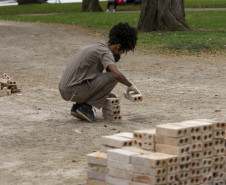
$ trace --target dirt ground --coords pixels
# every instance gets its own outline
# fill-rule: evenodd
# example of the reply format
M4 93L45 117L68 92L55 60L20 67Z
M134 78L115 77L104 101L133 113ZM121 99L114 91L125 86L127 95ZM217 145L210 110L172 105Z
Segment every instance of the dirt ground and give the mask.
M105 39L96 33L72 26L23 23L0 21L0 74L6 73L16 80L23 92L6 97L0 97L0 185L21 185L40 184L55 185L70 184L81 185L85 184L86 174L86 154L100 149L100 136L138 129L151 128L160 123L173 122L202 118L226 121L226 65L224 56L206 57L178 57L147 55L137 51L124 55L118 65L119 69L140 89L144 96L144 101L140 103L133 103L124 99L122 95L127 88L119 83L114 91L121 96L121 102L123 121L119 122L105 121L93 124L77 120L69 114L72 103L64 101L60 96L58 90L58 83L64 70L79 47ZM101 110L96 112L101 117Z

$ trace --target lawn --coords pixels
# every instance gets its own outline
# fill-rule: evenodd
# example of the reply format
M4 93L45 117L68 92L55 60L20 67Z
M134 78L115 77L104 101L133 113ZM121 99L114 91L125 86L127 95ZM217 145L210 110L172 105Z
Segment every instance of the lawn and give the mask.
M225 54L226 36L226 22L224 20L226 16L226 11L186 11L186 20L193 31L177 32L163 32L139 33L138 48L144 50L151 52L158 53L184 54L186 55L202 53L208 53L213 54L218 53ZM129 12L105 13L102 12L98 13L88 13L80 12L81 8L81 3L73 3L71 4L59 4L31 5L8 7L0 7L0 19L20 21L37 22L49 23L70 24L80 26L100 32L105 35L107 35L112 26L120 22L129 22L132 26L136 27L139 20L139 12ZM141 5L130 5L130 7L137 7ZM56 13L50 15L42 14L44 13ZM101 2L103 7L107 2ZM32 13L37 15L28 15ZM189 0L190 2L194 2L193 0ZM119 7L123 9L123 6Z

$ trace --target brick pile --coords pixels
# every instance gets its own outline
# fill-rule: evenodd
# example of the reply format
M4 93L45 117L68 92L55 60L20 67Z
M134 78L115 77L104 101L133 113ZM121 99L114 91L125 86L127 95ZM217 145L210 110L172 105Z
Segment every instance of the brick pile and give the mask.
M163 124L156 126L156 129L142 130L137 130L132 133L122 133L110 136L102 136L102 145L110 146L98 153L105 156L104 170L100 172L99 168L88 168L88 174L87 185L172 185L226 185L226 138L225 134L226 128L226 123L212 121L210 120L193 120L184 122ZM87 155L88 166L90 166L90 155L95 157L95 153ZM98 162L99 157L97 155L96 159ZM93 164L97 166L101 164ZM134 144L132 147L130 143Z
M0 97L6 96L11 94L12 93L20 92L20 89L18 89L17 84L15 81L11 80L11 78L5 73L1 76L0 77Z

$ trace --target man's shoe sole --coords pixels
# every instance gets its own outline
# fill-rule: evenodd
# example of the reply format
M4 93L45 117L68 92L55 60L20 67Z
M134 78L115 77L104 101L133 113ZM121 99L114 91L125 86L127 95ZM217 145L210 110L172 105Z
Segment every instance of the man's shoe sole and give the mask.
M71 112L71 115L77 118L77 119L84 120L82 121L86 120L82 117L76 112Z
M76 110L76 113L80 114L78 115L80 116L84 119L90 122L93 122L91 119L84 114L78 110Z

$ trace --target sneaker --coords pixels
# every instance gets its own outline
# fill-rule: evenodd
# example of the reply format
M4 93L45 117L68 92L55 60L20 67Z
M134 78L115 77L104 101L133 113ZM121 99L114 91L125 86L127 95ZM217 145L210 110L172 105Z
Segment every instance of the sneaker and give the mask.
M71 115L77 118L77 119L84 120L86 120L84 118L79 115L76 111L80 104L76 103L75 105L74 103L71 109Z
M106 11L108 14L109 10L109 9L107 9Z
M80 117L81 117L86 120L90 122L94 122L102 120L94 116L94 113L92 109L92 106L84 103L85 104L82 104L79 106L78 107L76 110L76 113L78 113Z

